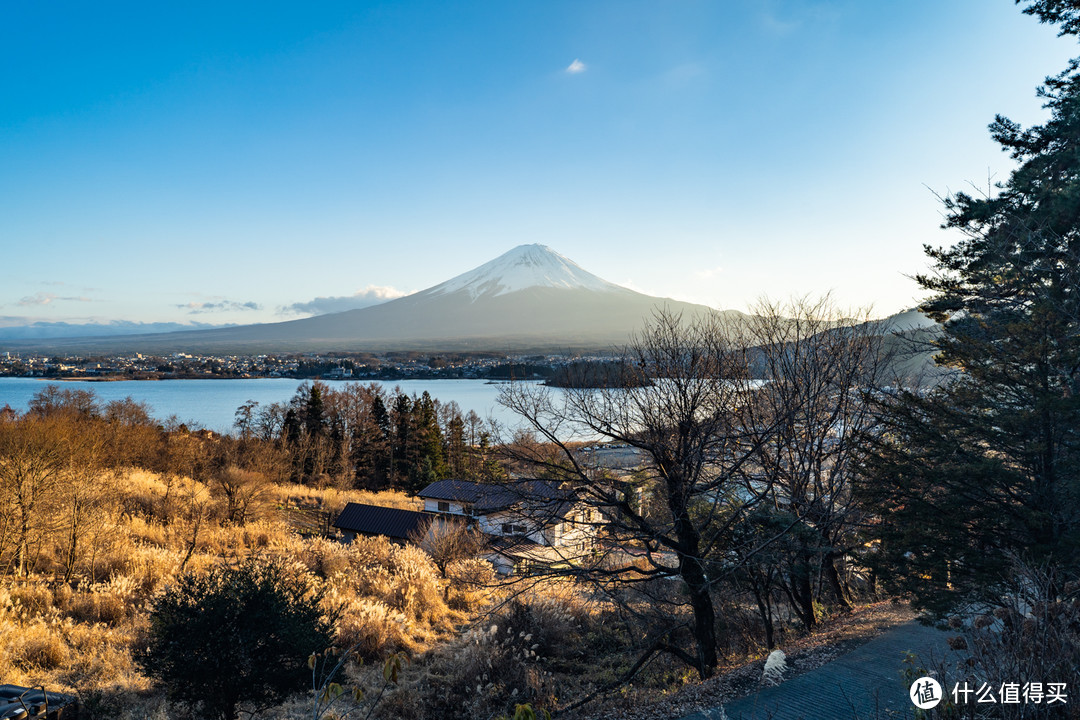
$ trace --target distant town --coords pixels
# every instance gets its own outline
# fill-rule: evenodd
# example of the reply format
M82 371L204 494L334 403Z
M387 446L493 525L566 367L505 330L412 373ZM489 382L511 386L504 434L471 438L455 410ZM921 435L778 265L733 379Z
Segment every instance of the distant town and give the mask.
M345 380L454 379L487 379L498 380L521 379L546 380L571 362L601 362L611 358L603 356L535 355L510 355L490 352L437 354L414 352L391 352L383 354L353 353L310 353L249 355L210 355L179 353L164 355L129 354L102 356L63 356L8 352L0 352L0 377L35 377L77 380L150 380L228 378L283 378Z

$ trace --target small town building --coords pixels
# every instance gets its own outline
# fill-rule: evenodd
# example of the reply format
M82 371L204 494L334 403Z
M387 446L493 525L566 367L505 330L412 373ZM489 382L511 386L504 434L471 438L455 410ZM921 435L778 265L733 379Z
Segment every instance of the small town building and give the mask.
M369 537L384 536L395 542L403 543L423 532L429 523L437 519L437 515L431 513L349 502L332 525L341 531L346 542L350 542L358 536L365 536Z
M430 484L417 494L424 500L424 512L465 517L479 530L489 536L523 538L541 546L565 548L581 551L588 551L595 540L598 517L594 510L580 501L574 493L550 482L539 480L513 480L502 483L484 483L455 479L447 479Z
M333 524L343 535L347 543L359 536L384 536L395 542L403 543L420 537L432 522L460 522L483 533L488 539L488 549L484 556L499 573L534 572L561 564L579 562L595 550L600 522L599 514L570 491L550 482L538 480L514 480L502 483L485 483L456 479L447 479L430 484L418 493L424 504L424 510L407 510L349 502Z

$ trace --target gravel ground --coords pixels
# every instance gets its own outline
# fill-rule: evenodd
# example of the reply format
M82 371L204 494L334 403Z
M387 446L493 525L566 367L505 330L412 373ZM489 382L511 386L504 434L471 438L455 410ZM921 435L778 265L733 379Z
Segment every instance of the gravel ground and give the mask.
M767 652L740 665L720 668L716 676L704 682L694 682L662 694L653 689L630 688L597 701L566 716L586 720L675 720L695 712L714 707L752 693L758 688ZM856 608L852 613L834 617L822 623L814 634L798 638L779 647L786 655L787 669L785 680L820 667L891 628L916 617L907 604L886 601Z

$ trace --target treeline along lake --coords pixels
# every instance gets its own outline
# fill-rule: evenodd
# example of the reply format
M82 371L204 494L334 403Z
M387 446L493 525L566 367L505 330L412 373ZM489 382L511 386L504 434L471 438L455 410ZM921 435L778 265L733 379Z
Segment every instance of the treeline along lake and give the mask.
M0 408L6 405L21 413L27 410L30 399L51 383L62 388L90 390L104 403L129 397L138 402L149 404L153 417L163 420L175 415L177 419L193 428L198 427L220 432L232 432L236 409L251 399L262 406L290 400L304 381L293 379L207 379L148 381L60 381L38 378L0 377ZM474 379L371 381L381 386L389 393L398 387L408 396L419 395L426 391L442 404L456 402L464 414L474 410L482 419L493 418L503 425L514 426L518 421L514 414L497 403L501 384ZM337 388L356 381L322 380L328 387Z

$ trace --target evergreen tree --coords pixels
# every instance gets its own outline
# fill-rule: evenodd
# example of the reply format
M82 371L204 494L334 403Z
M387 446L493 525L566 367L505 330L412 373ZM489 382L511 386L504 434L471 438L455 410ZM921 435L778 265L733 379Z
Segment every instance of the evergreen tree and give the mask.
M137 657L147 675L162 680L172 698L201 708L200 716L230 720L240 717L242 703L250 705L243 714L250 715L306 687L311 676L304 663L309 656L330 646L335 615L325 618L319 605L323 593L283 562L248 560L235 567L218 566L203 574L182 574L153 604L146 648Z
M298 397L302 398L305 390L307 395L303 414L305 430L309 437L316 438L321 437L325 428L324 405L323 393L325 388L321 383L316 382L309 386L302 386L298 391Z
M340 413L334 413L328 419L328 431L326 441L326 449L328 456L327 473L332 480L337 483L347 480L352 475L350 454L346 442L346 432L344 419Z
M303 482L303 447L304 439L302 422L296 410L290 402L290 406L284 413L281 432L284 447L286 451L290 467L289 479L294 482Z
M393 454L393 482L396 486L403 487L408 484L410 469L414 466L415 454L415 442L413 428L412 403L408 396L400 392L395 398L391 413L391 417L394 429Z
M468 476L468 469L466 463L466 455L468 451L465 442L465 424L460 414L456 414L448 420L445 435L445 441L447 464L447 472L453 477L463 478Z
M381 396L376 395L372 405L372 418L381 436L381 441L376 452L375 467L375 475L379 480L380 484L390 484L393 464L393 450L392 425L390 415Z
M917 278L923 287L936 293L923 309L943 325L937 362L957 370L956 378L928 394L904 393L889 404L888 433L872 442L871 473L863 493L882 517L880 562L922 606L943 612L967 600L995 601L1008 578L1011 559L1052 566L1062 582L1080 569L1080 310L1080 67L1075 59L1062 74L1048 79L1040 91L1052 116L1045 124L1027 129L999 115L990 127L994 139L1020 163L1007 182L986 198L961 193L947 199L947 227L961 230L965 237L952 248L926 248L938 272ZM1080 2L1042 0L1030 4L1024 11L1060 25L1063 36L1080 33Z
M414 412L416 416L415 424L417 429L419 448L419 463L421 468L426 468L424 475L425 483L415 489L420 490L425 485L436 480L447 476L446 460L443 443L443 434L437 419L437 404L425 390L414 406Z

